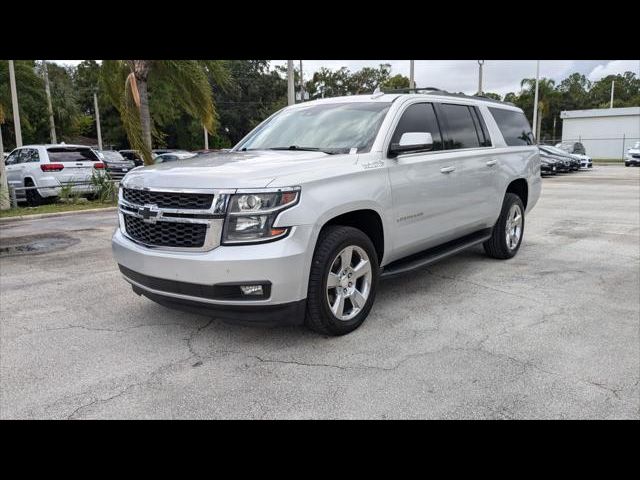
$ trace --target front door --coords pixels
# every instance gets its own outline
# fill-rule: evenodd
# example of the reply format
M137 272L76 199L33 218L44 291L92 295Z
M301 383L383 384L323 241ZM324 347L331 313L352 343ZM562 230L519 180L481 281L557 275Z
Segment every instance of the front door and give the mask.
M451 222L452 214L459 207L457 200L459 193L458 174L454 158L443 150L442 134L432 103L417 103L409 105L403 113L391 139L391 143L398 143L403 134L409 132L429 132L433 139L433 147L430 151L402 154L389 161L389 173L392 190L394 217L394 229L393 233L396 258L412 254L441 242L440 241L453 227Z

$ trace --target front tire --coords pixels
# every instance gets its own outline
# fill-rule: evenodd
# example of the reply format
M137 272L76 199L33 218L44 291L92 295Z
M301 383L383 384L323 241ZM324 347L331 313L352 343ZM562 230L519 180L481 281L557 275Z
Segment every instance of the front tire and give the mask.
M630 163L629 162L625 162L625 167L629 167L630 165Z
M335 336L350 333L361 325L369 314L375 299L379 274L379 266L377 254L371 239L360 230L352 227L334 225L326 227L321 233L313 257L309 280L307 299L307 311L305 323L310 329L322 334Z
M505 196L500 216L493 229L491 238L483 243L484 250L488 256L498 259L508 259L514 257L519 250L523 237L525 221L524 214L525 209L520 197L512 193L507 193Z

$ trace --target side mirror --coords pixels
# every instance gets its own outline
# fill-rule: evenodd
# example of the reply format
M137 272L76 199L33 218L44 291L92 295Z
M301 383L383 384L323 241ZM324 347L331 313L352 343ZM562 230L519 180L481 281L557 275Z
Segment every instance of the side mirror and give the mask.
M433 147L433 142L432 135L428 132L407 132L403 134L398 143L391 143L389 150L389 155L394 157L400 154L423 151L430 151Z

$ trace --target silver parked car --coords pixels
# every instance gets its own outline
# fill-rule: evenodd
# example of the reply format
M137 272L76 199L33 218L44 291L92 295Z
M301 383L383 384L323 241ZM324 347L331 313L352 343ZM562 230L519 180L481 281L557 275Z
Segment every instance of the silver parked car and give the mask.
M516 255L522 243L526 215L538 201L541 185L539 152L522 109L500 102L438 91L428 94L376 94L323 99L290 106L268 117L230 151L136 169L124 178L119 200L119 227L113 235L113 253L123 275L137 293L169 307L187 309L241 321L303 323L322 334L341 335L360 327L372 308L380 277L403 274L480 243L492 258L508 259Z

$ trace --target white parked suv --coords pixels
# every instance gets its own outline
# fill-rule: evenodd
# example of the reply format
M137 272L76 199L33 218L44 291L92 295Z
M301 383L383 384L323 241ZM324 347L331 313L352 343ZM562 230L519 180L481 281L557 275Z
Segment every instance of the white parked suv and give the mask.
M523 238L525 216L539 199L541 184L539 152L522 109L501 102L437 91L429 94L374 94L318 100L287 107L269 117L246 136L231 151L135 169L124 177L119 194L119 227L112 238L113 253L123 275L135 292L166 306L195 311L221 318L263 322L304 323L322 334L339 335L353 331L365 320L373 305L380 278L408 272L480 243L491 258L509 259L517 253Z
M45 198L59 196L62 186L79 183L70 187L72 192L83 193L92 193L91 179L95 172L103 174L105 166L90 147L78 145L56 144L48 145L28 145L14 149L7 158L5 162L7 179L10 186L17 187L39 187L35 189L24 190L27 202L31 205L37 205Z

